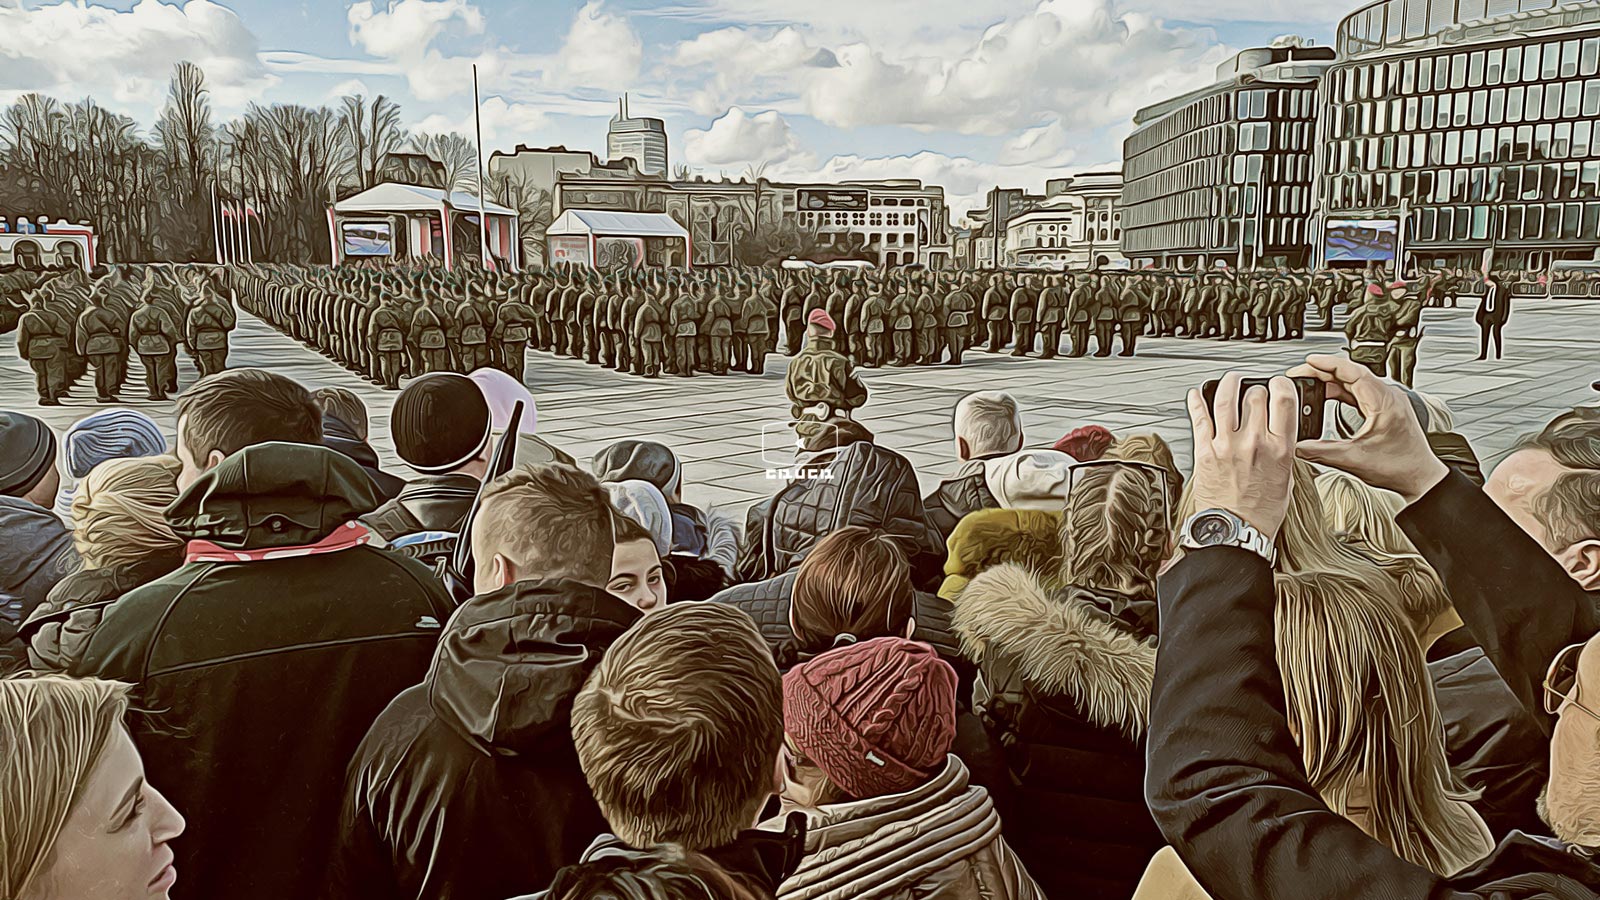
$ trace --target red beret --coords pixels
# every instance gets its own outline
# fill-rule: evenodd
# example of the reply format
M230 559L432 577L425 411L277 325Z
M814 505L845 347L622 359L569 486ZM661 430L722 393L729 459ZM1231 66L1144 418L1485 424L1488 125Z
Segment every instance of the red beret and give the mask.
M817 325L826 329L831 332L837 329L834 321L825 309L819 308L813 310L809 315L807 320L809 324Z

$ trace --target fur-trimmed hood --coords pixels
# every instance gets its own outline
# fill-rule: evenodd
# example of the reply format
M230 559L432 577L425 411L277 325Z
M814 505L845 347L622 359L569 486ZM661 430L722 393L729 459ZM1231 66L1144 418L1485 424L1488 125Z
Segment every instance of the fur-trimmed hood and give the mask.
M975 576L955 600L952 622L966 654L987 671L992 660L1002 657L1030 689L1041 694L1070 697L1084 716L1095 726L1119 729L1134 738L1145 732L1156 654L1154 645L1115 623L1110 615L1089 600L1048 589L1030 570L1016 564L1001 564Z

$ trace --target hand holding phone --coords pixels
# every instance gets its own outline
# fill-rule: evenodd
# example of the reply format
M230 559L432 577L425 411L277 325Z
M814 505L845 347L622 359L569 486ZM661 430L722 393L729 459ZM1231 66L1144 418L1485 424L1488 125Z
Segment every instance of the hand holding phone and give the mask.
M1326 393L1324 383L1315 377L1301 376L1292 378L1298 393L1298 431L1297 440L1317 440L1322 437L1325 425ZM1219 383L1219 379L1211 379L1203 384L1201 392L1207 408L1215 417L1215 400ZM1241 378L1241 394L1255 385L1269 390L1271 378Z

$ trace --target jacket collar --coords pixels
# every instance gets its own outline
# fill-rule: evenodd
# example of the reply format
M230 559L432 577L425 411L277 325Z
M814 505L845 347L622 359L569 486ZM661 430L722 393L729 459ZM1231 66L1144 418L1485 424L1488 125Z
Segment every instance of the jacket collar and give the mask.
M1129 630L1118 627L1085 591L1073 590L1063 595L1050 592L1031 571L1013 563L991 567L974 578L953 602L952 623L968 656L984 664L987 657L1005 657L1030 689L1048 695L1069 697L1092 723L1138 736L1146 729L1156 653L1153 646Z
M180 539L206 541L232 551L309 545L324 539L339 526L378 507L380 497L367 473L354 461L326 447L288 443L268 443L250 446L229 456L183 492L167 510L167 518Z

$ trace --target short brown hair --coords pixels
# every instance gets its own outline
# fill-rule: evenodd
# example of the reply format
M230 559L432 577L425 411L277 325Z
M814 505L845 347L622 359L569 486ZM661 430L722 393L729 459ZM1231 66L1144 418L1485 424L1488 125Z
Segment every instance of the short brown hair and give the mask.
M1549 422L1538 434L1525 437L1514 447L1514 451L1533 449L1543 451L1567 471L1556 478L1535 501L1535 513L1557 544L1567 545L1600 536L1596 526L1600 521L1600 408L1578 407L1561 414Z
M206 456L215 450L227 456L247 447L268 442L282 442L318 445L322 442L321 410L306 388L292 379L261 369L242 368L229 370L206 377L192 386L178 398L177 418L181 425L179 437L194 459L203 464Z
M482 493L473 533L486 535L493 549L537 577L554 578L565 577L598 586L608 583L614 547L613 512L608 496L592 476L574 466L560 463L544 463L518 467L491 482Z
M669 841L697 851L726 845L751 826L774 789L774 768L783 735L782 683L770 650L752 619L737 607L709 602L674 605L641 619L611 646L573 703L572 726L580 763L592 792L610 826L622 840L637 849Z
M840 635L848 634L862 641L885 636L904 637L906 626L913 613L915 595L909 562L896 540L883 532L860 526L849 526L833 532L818 542L797 570L791 601L791 626L802 653L820 653L832 648Z
M333 418L348 427L355 436L361 440L366 440L369 435L369 421L367 408L358 395L348 389L337 387L324 387L315 391L312 396L325 416Z

